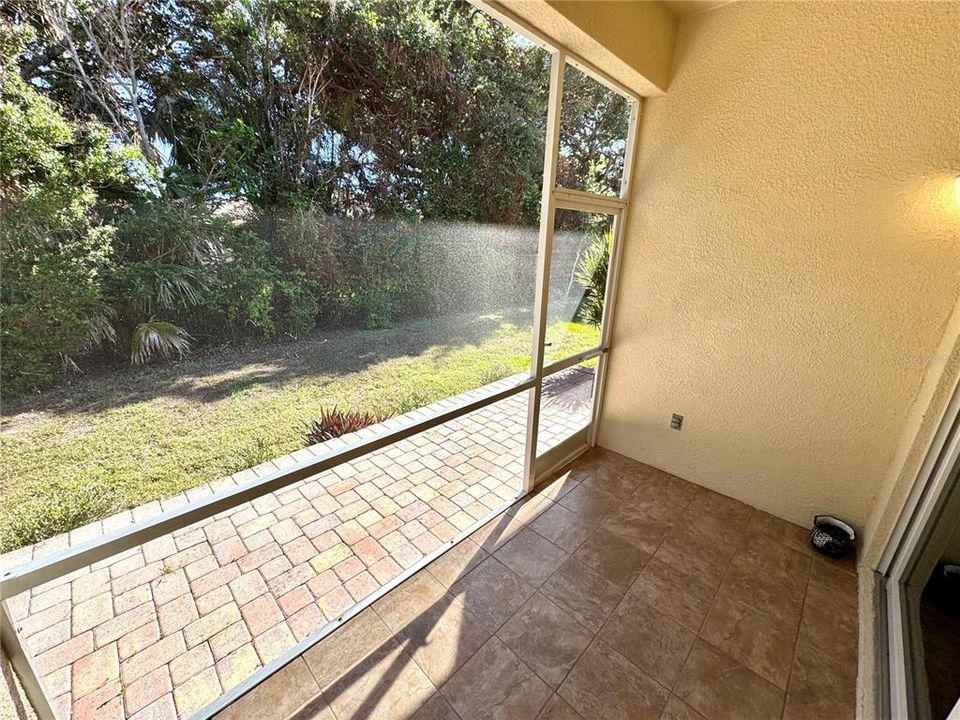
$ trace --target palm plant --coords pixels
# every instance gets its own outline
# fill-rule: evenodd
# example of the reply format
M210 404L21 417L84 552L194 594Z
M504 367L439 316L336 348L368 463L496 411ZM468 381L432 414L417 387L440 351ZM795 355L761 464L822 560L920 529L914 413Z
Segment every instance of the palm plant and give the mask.
M599 326L602 320L604 305L604 299L612 240L612 232L608 229L596 235L579 260L574 276L577 282L585 291L574 316L577 321L592 325Z
M204 303L208 297L215 267L223 258L222 229L206 207L192 202L167 199L143 204L136 213L129 213L120 219L116 238L117 264L110 281L112 303L118 310L118 333L122 339L129 339L131 363L141 364L158 357L184 356L191 349L190 334L172 321Z
M132 335L130 349L131 364L143 364L157 355L168 357L175 353L182 357L190 350L190 336L181 328L169 322L151 320L137 325Z

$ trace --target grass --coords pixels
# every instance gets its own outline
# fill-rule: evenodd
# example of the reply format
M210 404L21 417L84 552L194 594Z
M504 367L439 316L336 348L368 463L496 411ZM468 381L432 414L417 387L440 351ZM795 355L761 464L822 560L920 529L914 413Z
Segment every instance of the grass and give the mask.
M163 498L301 448L307 423L329 405L361 412L397 414L522 371L529 368L530 327L522 316L496 315L423 320L384 330L339 331L290 342L227 349L182 361L84 376L4 409L0 450L0 551L7 551L67 531L121 510ZM549 358L561 357L597 344L597 328L570 323L551 324Z

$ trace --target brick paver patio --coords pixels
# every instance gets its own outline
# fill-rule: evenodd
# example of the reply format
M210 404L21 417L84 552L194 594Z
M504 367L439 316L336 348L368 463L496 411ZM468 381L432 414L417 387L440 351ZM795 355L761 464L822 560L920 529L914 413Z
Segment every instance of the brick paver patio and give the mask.
M111 558L9 600L22 637L46 683L57 717L142 720L187 717L328 622L520 492L528 395L522 393L495 404ZM0 568L16 565L251 480L345 442L341 439L302 450L160 502L151 503L1 557ZM544 393L538 446L541 453L584 425L589 416L593 369L573 368L552 378ZM509 379L429 407L441 407L509 383ZM360 433L377 433L376 425Z

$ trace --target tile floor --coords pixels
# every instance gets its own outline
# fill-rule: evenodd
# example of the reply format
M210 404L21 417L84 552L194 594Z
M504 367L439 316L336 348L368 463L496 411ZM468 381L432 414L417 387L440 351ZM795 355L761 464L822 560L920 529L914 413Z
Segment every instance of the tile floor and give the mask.
M513 719L588 720L723 720L853 718L857 652L856 582L853 563L828 561L810 552L803 529L657 470L604 450L590 451L531 497L484 527L224 711L221 720L352 720L362 718L437 720Z
M12 598L10 604L23 642L34 658L59 718L79 720L169 720L190 715L498 507L520 491L528 394L521 393L341 466ZM7 568L204 497L324 451L341 440L302 450L242 473L124 513L0 558L0 565ZM554 377L543 402L540 445L553 445L588 422L593 370L574 369ZM512 381L507 380L437 404L437 410Z

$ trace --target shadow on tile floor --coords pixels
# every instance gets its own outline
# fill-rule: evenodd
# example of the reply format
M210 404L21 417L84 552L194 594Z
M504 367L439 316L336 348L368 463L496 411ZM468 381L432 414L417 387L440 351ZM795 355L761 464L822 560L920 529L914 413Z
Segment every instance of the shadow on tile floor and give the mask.
M806 531L736 501L609 452L596 449L413 577L219 715L223 720L293 718L299 720L533 718L559 720L618 718L665 720L853 718L856 663L856 583L852 563L834 563L814 556L805 543Z

